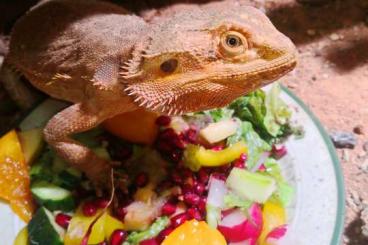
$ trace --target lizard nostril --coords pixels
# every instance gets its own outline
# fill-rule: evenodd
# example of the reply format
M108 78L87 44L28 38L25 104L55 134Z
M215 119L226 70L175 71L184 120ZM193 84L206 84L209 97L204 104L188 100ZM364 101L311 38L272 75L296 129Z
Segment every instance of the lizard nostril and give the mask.
M170 59L165 61L160 65L160 69L164 72L166 73L170 73L174 72L178 65L178 60L174 59Z

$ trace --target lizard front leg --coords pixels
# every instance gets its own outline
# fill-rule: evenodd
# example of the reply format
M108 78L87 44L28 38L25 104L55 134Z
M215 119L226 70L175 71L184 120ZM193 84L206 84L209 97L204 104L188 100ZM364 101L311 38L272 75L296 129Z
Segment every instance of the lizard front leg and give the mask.
M93 110L86 104L82 103L78 103L67 108L57 114L49 121L44 130L44 136L46 141L56 150L57 154L67 161L70 164L86 174L87 177L98 187L109 185L109 179L111 167L108 161L99 158L92 150L78 142L70 138L71 135L88 130L95 127L106 119L117 114L124 112L124 108L113 112L106 113Z

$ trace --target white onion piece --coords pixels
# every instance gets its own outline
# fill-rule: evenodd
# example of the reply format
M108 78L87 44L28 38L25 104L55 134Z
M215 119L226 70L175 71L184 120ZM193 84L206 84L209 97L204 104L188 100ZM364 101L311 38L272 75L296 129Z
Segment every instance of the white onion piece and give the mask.
M225 184L225 182L216 178L211 176L209 183L209 189L207 199L207 204L209 204L213 206L213 207L222 208L224 207L224 196L227 194L228 190Z

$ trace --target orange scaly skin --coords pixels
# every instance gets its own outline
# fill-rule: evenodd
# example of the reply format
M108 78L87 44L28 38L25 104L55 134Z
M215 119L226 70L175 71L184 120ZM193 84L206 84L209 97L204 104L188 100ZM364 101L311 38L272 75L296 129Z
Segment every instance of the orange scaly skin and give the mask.
M6 64L21 72L34 86L53 97L75 103L51 119L44 130L44 135L47 142L54 147L58 154L74 166L85 172L90 179L99 184L105 183L110 169L109 163L97 157L90 149L71 139L69 135L91 129L110 117L142 107L152 111L170 115L203 110L224 106L236 98L275 80L294 68L296 63L296 51L291 41L277 30L263 13L251 7L227 7L225 2L221 11L209 4L195 11L180 11L167 17L158 18L151 22L146 22L142 19L113 4L91 0L53 0L44 1L32 9L16 23L12 33L9 53L5 60Z

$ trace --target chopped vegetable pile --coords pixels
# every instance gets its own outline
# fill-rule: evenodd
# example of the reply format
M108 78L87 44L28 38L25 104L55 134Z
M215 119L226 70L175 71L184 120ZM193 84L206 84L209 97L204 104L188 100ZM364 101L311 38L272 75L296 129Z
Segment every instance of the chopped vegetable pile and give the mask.
M37 128L23 128L20 132L12 131L0 139L0 145L5 145L0 150L0 174L18 179L22 193L15 193L0 180L0 197L9 201L16 212L20 207L27 211L17 212L27 222L34 208L33 200L37 208L26 228L21 231L15 241L15 245L93 244L130 245L152 245L209 244L218 245L233 244L265 245L273 244L287 233L286 207L292 202L294 190L284 179L278 162L287 152L281 141L295 131L290 125L291 113L287 106L279 97L280 87L276 84L268 93L258 90L240 98L224 108L172 117L158 115L142 111L112 119L105 123L105 129L99 128L74 136L78 140L92 148L98 155L114 162L114 198L108 193L98 198L89 180L81 173L64 162L41 140L42 126L47 119L30 114L21 125L37 125ZM45 103L35 110L58 110L49 106L42 108ZM127 130L121 122L129 122L136 120ZM14 166L4 170L1 166L13 163Z

